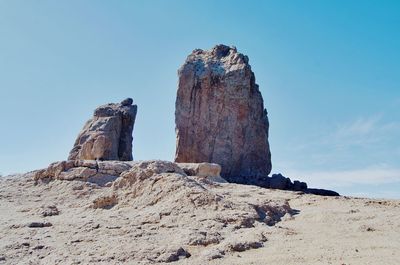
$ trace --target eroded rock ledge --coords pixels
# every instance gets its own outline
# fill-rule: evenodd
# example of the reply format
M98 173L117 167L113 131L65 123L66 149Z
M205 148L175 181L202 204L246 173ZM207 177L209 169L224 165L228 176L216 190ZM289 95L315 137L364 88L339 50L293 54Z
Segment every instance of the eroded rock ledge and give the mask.
M137 249L134 259L155 262L169 262L196 257L207 260L221 258L227 253L246 251L255 248L263 247L267 239L269 228L284 218L290 218L298 212L291 208L287 200L277 198L271 199L268 191L254 186L227 183L220 176L220 166L215 164L179 164L160 160L134 162L110 161L76 160L77 161L62 161L51 164L48 168L31 173L36 183L36 187L51 185L52 189L67 185L72 187L73 194L84 201L86 206L95 210L109 210L129 213L130 228L125 232L135 234L140 232L140 236L135 237ZM158 242L158 248L153 248L145 242ZM194 247L198 248L196 253L190 253ZM147 227L143 231L136 227ZM121 229L116 226L111 229ZM59 196L72 196L67 194Z
M150 165L151 170L151 174L172 173L177 173L186 176L192 176L216 183L228 183L225 179L220 176L221 168L218 164L208 163L176 163L165 161L144 161L140 162L126 161L108 161L86 160L68 160L51 163L48 168L35 171L33 177L35 181L44 180L80 180L90 182L102 186L106 186L117 185L113 182L119 178L117 186L126 185L129 181L131 175L145 167ZM306 193L325 196L339 196L338 192L322 189L308 188L307 183L295 180L293 183L290 178L285 177L280 174L274 174L270 177L259 178L253 184L260 187L267 188L294 191L300 191Z

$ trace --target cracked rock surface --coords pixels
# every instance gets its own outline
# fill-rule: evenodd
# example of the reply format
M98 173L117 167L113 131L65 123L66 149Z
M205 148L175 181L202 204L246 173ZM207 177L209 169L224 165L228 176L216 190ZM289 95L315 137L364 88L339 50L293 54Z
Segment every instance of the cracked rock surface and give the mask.
M129 161L133 159L132 154L132 143L133 139L132 134L137 112L137 105L132 105L133 101L131 98L127 98L120 103L110 103L99 107L94 111L93 118L88 121L76 139L74 146L69 155L68 160L114 160Z
M255 76L250 67L248 57L238 52L236 48L223 45L218 45L208 51L199 49L193 51L188 57L178 72L179 80L176 102L175 120L176 124L177 142L175 161L181 163L197 163L206 162L219 164L222 168L221 176L230 182L246 184L254 184L258 178L268 176L271 170L271 155L268 140L268 134L269 124L267 114L259 88L255 81Z

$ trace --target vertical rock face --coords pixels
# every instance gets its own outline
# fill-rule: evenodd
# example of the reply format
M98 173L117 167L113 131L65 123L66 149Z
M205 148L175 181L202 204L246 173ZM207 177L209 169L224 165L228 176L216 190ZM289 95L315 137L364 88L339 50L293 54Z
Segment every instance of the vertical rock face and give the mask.
M68 159L71 160L114 160L129 161L133 159L132 154L132 136L137 110L137 105L132 105L133 101L131 98L128 98L117 104L112 103L100 106L94 112L94 117L87 122L76 140L73 148L70 152Z
M266 109L264 109L263 100L257 84L255 82L255 77L248 62L248 57L238 52L236 48L223 45L218 45L209 51L195 50L190 54L178 72L179 80L177 95L175 116L177 137L176 162L207 162L220 164L222 168L221 175L230 182L252 184L258 177L267 176L271 170L271 157L268 139L269 124Z

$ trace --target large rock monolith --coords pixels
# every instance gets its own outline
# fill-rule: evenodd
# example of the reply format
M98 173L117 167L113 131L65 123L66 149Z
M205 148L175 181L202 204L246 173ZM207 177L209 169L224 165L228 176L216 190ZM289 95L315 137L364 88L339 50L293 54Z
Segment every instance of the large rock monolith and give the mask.
M221 176L231 182L253 184L257 178L267 176L271 170L271 155L268 140L268 134L269 124L266 110L263 103L263 99L258 86L255 82L255 76L248 62L248 57L238 52L236 48L223 45L217 45L213 49L206 51L199 49L194 50L187 58L185 62L178 72L179 80L176 102L176 110L175 115L177 138L175 162L194 163L208 162L220 164L222 168Z
M129 161L133 159L132 152L132 136L137 110L137 105L132 105L133 101L131 98L128 98L117 104L112 103L100 106L94 112L93 118L87 122L76 140L73 148L70 152L68 159L71 160L114 160Z

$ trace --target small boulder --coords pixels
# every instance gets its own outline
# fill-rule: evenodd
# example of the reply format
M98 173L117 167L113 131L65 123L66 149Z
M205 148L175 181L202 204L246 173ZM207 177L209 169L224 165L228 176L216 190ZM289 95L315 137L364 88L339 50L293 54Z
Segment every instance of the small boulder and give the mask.
M177 248L173 248L166 250L163 254L162 253L158 259L159 262L163 262L168 263L177 261L181 259L189 258L191 255L190 253L183 248L181 247Z
M59 211L57 207L53 205L49 205L51 206L44 207L41 212L41 215L44 217L59 215L60 212Z
M178 166L183 169L184 172L189 176L211 177L219 177L220 175L221 170L221 166L217 164L213 163L177 163Z
M293 190L296 191L303 191L307 189L307 184L305 182L301 182L297 180L296 179L293 183Z
M49 222L31 222L26 225L26 226L30 228L37 228L50 227L53 225Z
M280 174L273 174L271 178L270 179L270 188L274 189L278 189L285 190L290 188L291 184L291 180L288 178L287 178Z
M223 258L225 255L225 251L217 248L216 249L212 249L204 251L202 254L206 260L211 260Z
M102 209L109 209L116 205L118 202L118 197L114 194L107 196L103 196L98 198L93 201L93 203L92 207L95 209L101 208Z

